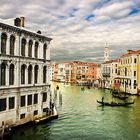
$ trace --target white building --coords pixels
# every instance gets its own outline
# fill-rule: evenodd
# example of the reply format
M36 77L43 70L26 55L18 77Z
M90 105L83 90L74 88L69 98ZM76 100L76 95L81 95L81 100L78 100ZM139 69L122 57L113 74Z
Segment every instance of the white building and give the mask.
M49 114L51 101L50 98L50 84L49 75L50 53L50 49L49 44L52 39L47 37L43 36L39 30L37 33L28 30L24 28L24 19L22 16L21 18L17 18L13 21L13 25L8 24L0 20L0 128L7 126L11 127L18 125L23 124L30 121L34 121L35 119L44 117Z
M57 80L61 82L65 82L65 64L63 63L59 63L58 65L58 69Z

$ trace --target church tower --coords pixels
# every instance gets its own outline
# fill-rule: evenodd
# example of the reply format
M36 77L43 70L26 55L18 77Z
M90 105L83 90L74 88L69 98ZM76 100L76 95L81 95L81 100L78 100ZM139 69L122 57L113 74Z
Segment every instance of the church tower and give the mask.
M104 62L109 61L109 48L107 47L105 47L104 52Z

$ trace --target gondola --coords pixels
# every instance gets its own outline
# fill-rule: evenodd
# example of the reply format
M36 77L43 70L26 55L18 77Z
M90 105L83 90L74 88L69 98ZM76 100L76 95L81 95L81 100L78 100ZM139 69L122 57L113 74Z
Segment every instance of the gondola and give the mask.
M113 94L111 95L115 98L118 98L122 100L124 100L128 98L127 96L123 96L115 94Z
M112 103L107 102L97 101L99 100L96 101L103 106L127 106L133 104L134 104L134 100L133 102L127 102L121 103L111 102Z

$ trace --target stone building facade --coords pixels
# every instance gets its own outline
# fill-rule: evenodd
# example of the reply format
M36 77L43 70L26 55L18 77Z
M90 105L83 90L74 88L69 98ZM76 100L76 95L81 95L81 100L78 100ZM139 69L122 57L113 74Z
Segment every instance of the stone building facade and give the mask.
M43 36L39 30L37 33L31 31L24 28L24 18L23 17L17 18L13 21L13 24L8 24L0 20L0 128L3 128L5 125L10 127L20 125L39 118L46 116L50 109L51 101L50 84L49 75L50 53L50 49L49 44L52 39L47 37Z

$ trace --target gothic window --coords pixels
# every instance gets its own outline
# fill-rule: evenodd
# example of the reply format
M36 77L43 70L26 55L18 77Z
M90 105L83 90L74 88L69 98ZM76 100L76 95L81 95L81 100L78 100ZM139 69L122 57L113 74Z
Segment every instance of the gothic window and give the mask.
M34 53L36 59L37 57L38 59L38 42L36 42L35 45L35 55Z
M21 84L25 84L25 71L26 65L23 64L21 67Z
M15 65L11 64L9 70L9 85L14 85L14 66Z
M32 82L32 67L33 66L29 65L28 70L28 84L31 84Z
M25 56L25 52L26 40L23 38L21 42L21 56Z
M2 63L1 65L1 69L0 74L1 78L0 85L5 85L6 83L6 64Z
M15 42L15 37L12 35L11 34L10 41L10 55L14 55Z
M48 45L44 44L43 51L43 58L46 59L46 52L47 46Z
M6 54L6 48L7 36L5 33L2 33L1 38L1 52L2 54Z
M29 43L28 52L28 56L31 57L32 57L32 45L33 43L30 39Z
M38 66L37 64L34 68L34 83L37 83L38 81Z
M46 83L46 66L44 66L43 69L43 83Z

